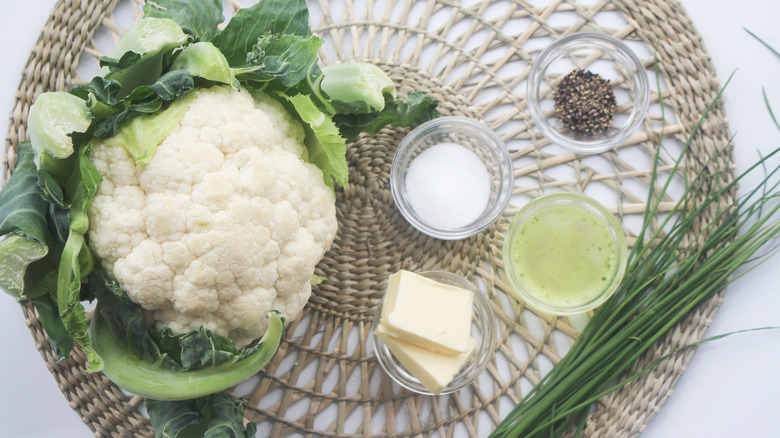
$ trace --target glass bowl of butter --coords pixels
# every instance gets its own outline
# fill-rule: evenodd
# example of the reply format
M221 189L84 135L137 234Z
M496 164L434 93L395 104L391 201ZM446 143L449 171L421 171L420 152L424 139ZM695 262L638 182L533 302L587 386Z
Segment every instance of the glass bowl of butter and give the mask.
M455 274L441 271L429 271L418 273L400 271L389 276L387 292L377 306L372 327L372 335L374 351L379 364L390 377L401 386L416 393L428 395L442 395L457 391L473 382L485 369L492 358L497 336L497 321L486 296L474 284Z

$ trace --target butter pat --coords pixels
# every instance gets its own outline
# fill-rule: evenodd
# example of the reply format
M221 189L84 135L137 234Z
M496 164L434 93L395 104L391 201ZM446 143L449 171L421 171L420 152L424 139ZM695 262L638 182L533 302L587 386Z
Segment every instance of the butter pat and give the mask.
M383 325L379 324L375 332L379 338L383 341L390 351L409 372L414 376L433 394L439 394L452 380L472 354L476 346L476 342L472 337L468 337L466 351L455 355L448 355L436 352L401 340L387 333Z
M472 317L472 292L458 287L440 283L409 271L400 271L391 275L388 280L388 286L382 311L381 320L386 333L401 341L448 355L459 355L470 351L469 345Z

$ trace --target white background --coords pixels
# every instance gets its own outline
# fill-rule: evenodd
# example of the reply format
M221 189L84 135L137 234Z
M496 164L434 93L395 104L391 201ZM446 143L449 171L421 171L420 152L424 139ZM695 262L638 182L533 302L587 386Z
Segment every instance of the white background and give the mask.
M670 399L650 423L642 438L736 437L778 437L780 426L780 331L764 331L735 336L700 347ZM683 5L703 37L722 82L736 69L735 77L724 94L730 127L735 136L737 166L740 171L758 158L760 150L766 153L780 146L780 131L774 127L763 103L762 85L775 106L775 113L780 117L780 60L745 32L743 26L761 36L767 43L780 50L780 1L682 0ZM0 302L0 437L89 437L91 433L62 395L36 348L19 308L10 297L2 295ZM766 326L780 326L780 256L752 271L729 287L724 303L715 318L709 331L710 336L737 330ZM30 0L0 15L0 40L3 46L3 60L0 72L0 112L10 112L22 69L55 0ZM0 133L7 132L8 118L1 118ZM749 181L742 185L746 189L752 185Z

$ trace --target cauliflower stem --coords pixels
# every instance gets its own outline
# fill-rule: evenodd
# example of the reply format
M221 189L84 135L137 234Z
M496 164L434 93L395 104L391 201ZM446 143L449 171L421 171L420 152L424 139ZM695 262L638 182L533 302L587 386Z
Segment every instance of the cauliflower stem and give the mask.
M89 332L93 342L93 347L103 359L104 364L103 373L119 386L133 393L157 400L185 400L199 397L222 391L244 381L259 371L266 365L278 348L284 328L284 321L278 312L270 312L268 328L256 347L254 353L243 359L203 369L182 371L168 369L157 362L148 362L139 357L123 342L116 338L99 310L94 313Z

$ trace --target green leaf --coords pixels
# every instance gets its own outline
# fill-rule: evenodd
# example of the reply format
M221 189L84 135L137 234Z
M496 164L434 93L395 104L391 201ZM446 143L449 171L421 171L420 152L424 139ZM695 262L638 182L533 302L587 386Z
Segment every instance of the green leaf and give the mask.
M408 95L406 99L389 99L386 103L385 107L380 113L358 114L337 114L333 118L342 135L348 139L354 139L362 132L373 135L386 126L401 127L418 125L439 116L436 101L419 92L413 92Z
M48 252L47 246L29 238L13 233L5 237L0 243L0 288L10 295L14 297L19 301L29 298L29 296L26 292L26 285L25 276L27 269L30 265L46 256Z
M132 302L121 289L116 281L98 267L90 273L88 286L90 291L100 302L99 311L109 328L135 356L148 363L154 363L166 369L187 371L212 367L228 363L235 363L254 354L261 344L242 348L238 351L230 339L216 334L202 327L181 335L174 335L169 328L157 329L147 329L143 309L137 304Z
M133 90L129 96L121 103L124 105L128 103L133 104L137 104L141 102L155 101L158 99L168 102L180 97L187 92L192 90L194 86L192 79L192 75L188 72L183 70L173 70L166 73L148 86L141 86Z
M256 423L249 423L245 429L243 425L244 410L242 401L231 395L224 393L215 394L211 404L211 416L204 438L211 438L233 437L238 438L253 438L256 434Z
M243 403L240 399L226 393L222 392L208 396L189 400L177 401L162 401L149 399L145 401L151 422L157 438L169 437L174 438L196 437L229 438L253 438L256 433L256 423L249 423L245 429L243 423L244 412Z
M251 52L246 55L246 65L235 70L235 74L242 80L261 81L278 80L282 86L287 88L294 87L309 76L316 77L320 72L317 53L322 44L322 40L314 36L304 37L297 35L276 35L269 32L260 36Z
M82 251L89 251L85 244L84 238L82 234L71 232L61 258L58 271L57 294L57 305L61 321L73 340L80 345L81 349L87 356L87 371L99 371L102 367L102 360L91 346L91 340L87 333L87 326L85 310L80 301L81 278L82 268Z
M120 73L133 67L142 60L142 55L139 53L131 51L127 51L118 58L113 58L106 56L102 57L99 61L100 66L102 67L103 75L107 77L112 75L115 79L105 79L110 80L122 85L120 79L123 79L123 76L113 73Z
M85 101L76 96L66 92L57 91L43 93L38 96L29 111L28 120L28 129L38 168L43 167L43 160L46 155L55 158L64 158L70 156L74 151L74 144L70 134L77 132L84 132L89 128L91 121L91 116Z
M150 336L145 322L143 310L140 305L133 303L121 289L117 282L103 271L100 267L96 267L89 275L88 287L91 293L97 298L101 315L110 330L120 338L126 347L137 357L146 362L163 362L160 349Z
M69 212L70 228L71 233L75 232L81 234L85 234L88 229L88 222L87 211L92 202L99 185L102 181L102 177L91 161L87 158L86 153L89 148L85 146L79 152L79 157L78 164L66 188L66 193L71 200L71 207Z
M90 326L90 333L95 349L103 359L104 365L103 371L106 376L123 389L148 398L160 400L185 400L208 395L224 390L242 382L256 373L268 363L278 348L284 329L284 319L276 312L269 313L268 329L247 357L236 361L197 370L177 370L164 367L161 361L149 362L141 358L113 331L104 318L101 310L102 302L98 299L98 305Z
M154 83L150 85L138 87L123 100L113 103L114 113L95 124L92 134L95 138L107 138L113 136L134 118L144 114L152 114L162 109L165 104L183 96L188 92L194 89L194 84L191 74L184 70L175 70L165 74ZM102 93L98 88L95 93ZM105 105L112 105L109 101Z
M305 123L306 133L305 143L308 151L308 160L319 167L322 171L326 184L333 188L333 180L342 187L346 187L348 183L348 166L346 160L346 141L340 134L338 129L329 115L324 113L317 107L309 96L301 94L287 98L301 119Z
M96 76L88 83L77 86L70 90L70 93L86 101L90 109L90 100L93 99L105 104L110 107L115 105L119 100L118 96L122 86L117 81L104 78L100 76Z
M102 360L92 348L90 338L87 333L87 326L84 308L80 302L81 280L88 275L93 266L93 259L84 237L88 227L87 211L102 179L96 168L86 157L87 148L83 147L79 152L79 161L66 187L66 195L71 201L69 234L60 258L58 270L56 300L61 320L71 337L87 356L87 371L99 371L102 367Z
M106 79L117 81L121 86L120 98L125 96L140 86L154 83L164 71L165 59L170 56L173 50L187 42L189 38L174 20L164 18L146 17L134 23L119 41L100 62L102 69L102 74Z
M199 328L183 335L174 335L168 330L159 331L158 334L170 348L176 348L182 368L186 370L201 369L236 361L241 356L232 341L225 337L216 335L203 327Z
M204 0L200 1L184 0L146 0L143 9L145 17L167 18L174 21L187 33L197 41L210 41L219 33L217 26L224 21L222 0Z
M56 289L56 271L50 271L55 275L48 276L44 282L47 288L51 288L51 293L46 293L38 296L30 300L35 307L38 314L40 322L50 340L50 345L56 356L58 362L67 358L73 348L74 342L59 316L59 312L56 304L53 299L53 294Z
M121 85L118 81L106 79L97 75L89 83L78 86L70 90L70 93L86 101L88 109L96 120L101 120L118 111L114 107L118 100L118 96L121 91Z
M175 59L171 67L173 70L187 70L192 76L201 78L210 81L227 84L233 86L237 86L235 76L223 54L211 42L199 42L194 44L190 44L181 51Z
M68 206L64 197L64 193L61 184L49 169L53 167L55 172L59 172L72 169L72 159L60 160L51 159L45 160L44 168L38 171L38 184L43 194L44 199L49 203L63 209L67 208Z
M136 161L137 165L146 165L154 156L158 147L170 134L175 127L179 125L194 98L195 94L190 94L172 103L165 110L150 114L142 114L133 118L117 132L106 140L106 146L125 148Z
M275 35L296 35L307 38L311 35L308 10L305 0L262 0L250 7L240 9L228 23L223 31L213 39L213 43L225 56L231 66L245 66L247 54L252 52L260 37L269 33Z
M383 110L386 98L392 102L396 95L395 85L392 81L380 68L373 64L362 62L351 62L326 66L322 70L323 77L320 83L321 90L330 98L329 103L334 109L336 113L375 113Z
M69 232L70 225L69 210L58 207L54 204L50 204L47 214L47 223L50 239L49 243L50 249L50 254L58 260L66 242Z
M180 26L173 20L165 18L146 17L135 22L107 54L106 58L113 59L120 58L130 51L144 58L152 57L160 53L174 48L187 42L188 38L183 32Z
M205 412L213 395L198 398L176 401L164 401L147 398L145 403L156 438L177 438L189 436L205 436L205 426L200 426L209 413Z
M12 175L0 192L0 235L15 232L34 240L40 244L45 244L47 240L47 234L46 213L48 205L38 184L38 174L33 159L34 155L29 141L18 144L15 169Z

